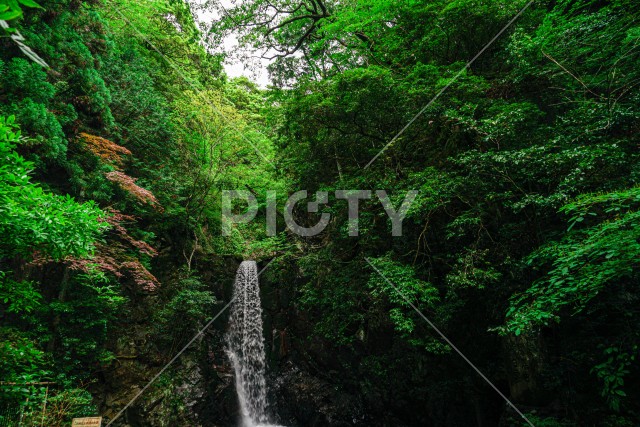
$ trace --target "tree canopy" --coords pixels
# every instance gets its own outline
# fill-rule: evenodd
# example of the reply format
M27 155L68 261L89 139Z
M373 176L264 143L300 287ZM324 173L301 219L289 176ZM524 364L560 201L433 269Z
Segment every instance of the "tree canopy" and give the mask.
M290 333L294 354L271 364L274 372L285 372L289 362L358 398L369 425L520 425L503 401L441 338L414 308L419 309L538 426L631 426L640 423L639 377L640 141L640 6L633 0L480 1L474 0L248 0L244 1L0 0L0 376L14 386L0 386L0 407L37 406L47 390L14 384L56 381L59 405L45 413L47 426L67 425L72 417L120 410L99 402L111 372L121 369L122 348L140 350L131 375L142 385L144 368L163 366L205 323L226 298L226 264L249 258L270 262L264 280L292 293L290 303L273 319L274 331ZM332 214L327 228L317 236L301 237L287 229L278 213L275 237L267 232L268 191L274 192L279 213L288 196L300 190L329 192L329 200L315 213L293 212L299 224L315 224L320 213ZM393 237L390 218L377 198L360 201L359 236L349 236L348 203L334 197L336 189L386 190L393 206L398 206L409 189L418 193L403 221L402 236ZM246 190L258 200L257 219L221 234L224 190ZM267 59L271 85L263 89L246 77L229 78L224 63L255 58ZM186 426L184 405L172 401L170 423ZM167 401L180 376L171 370L165 374ZM213 344L199 344L199 357L207 362ZM230 36L241 44L235 52L223 51Z

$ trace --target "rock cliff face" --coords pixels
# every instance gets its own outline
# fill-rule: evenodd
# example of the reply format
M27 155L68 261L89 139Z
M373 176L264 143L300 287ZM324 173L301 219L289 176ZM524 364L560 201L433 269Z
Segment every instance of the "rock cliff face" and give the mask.
M269 412L274 423L290 427L338 426L394 426L433 425L433 419L445 419L445 425L456 425L471 412L480 425L512 425L513 414L502 412L503 402L470 373L457 401L452 402L440 396L424 395L402 387L407 378L421 383L435 377L436 371L449 369L447 363L457 365L458 360L448 356L440 365L415 367L397 372L398 378L380 380L385 382L364 384L357 371L367 354L390 345L390 334L369 334L350 351L332 346L330 342L315 335L313 322L296 304L296 291L301 285L293 272L285 283L272 283L267 274L260 276L260 288L263 313L265 347L267 359L267 377ZM114 425L124 427L162 427L167 426L236 427L240 418L231 365L224 351L224 335L228 325L228 312L225 312L127 410ZM157 335L153 336L150 313L158 309L158 296L143 297L131 312L113 344L117 359L101 373L102 380L93 386L93 394L97 396L102 414L112 417L143 388L182 347L164 348L158 346ZM503 354L520 352L528 355L526 365L513 363L506 369L501 388L511 387L512 396L528 395L528 399L540 389L530 378L535 378L545 361L544 352L534 352L531 343L523 339L518 342L504 342ZM203 281L216 296L217 302L209 318L223 309L231 297L235 272L241 260L233 258L209 258L202 256L193 263ZM169 272L162 277L163 281L175 280L173 273ZM467 415L456 414L450 407L460 407ZM534 348L545 348L539 343Z
M307 347L312 327L294 305L296 281L285 284L269 282L266 275L261 277L261 297L263 308L264 334L268 365L269 408L273 421L289 426L344 426L364 423L363 405L357 398L339 390L339 386L330 383L317 367L318 351L324 351L323 343L318 342L312 348ZM113 425L125 427L198 426L207 427L237 426L238 408L231 366L224 352L224 333L227 327L228 313L223 313L211 327L184 352L125 412ZM99 401L100 412L108 418L115 416L162 368L180 348L171 349L159 348L151 339L150 313L157 308L158 297L150 296L139 301L113 343L113 350L118 358L101 373L102 381L94 385L92 391ZM203 282L209 284L218 301L211 317L226 305L230 297L234 274L240 260L232 259L199 260L195 264ZM162 277L163 281L175 280L169 272Z
M261 283L261 294L263 305L265 337L267 341L267 355L269 362L269 372L270 400L273 405L274 419L286 426L337 426L364 425L364 415L363 404L357 397L345 392L342 386L331 381L327 373L334 350L313 335L313 325L295 305L295 290L299 286L292 274L292 280L287 283L272 283L265 277ZM328 359L329 365L325 364Z
M118 419L113 425L133 427L196 426L233 426L237 408L232 373L223 350L223 338L228 313L224 313L177 359ZM171 344L163 348L164 341L159 339L165 331L158 331L153 324L153 313L160 309L160 298L156 296L145 297L133 304L112 344L113 352L118 355L115 361L102 372L102 380L91 389L98 401L100 412L110 419L136 396L146 385L194 335L182 337L180 345ZM231 294L230 288L237 263L233 258L213 260L197 266L203 281L215 295L217 301L209 318L201 320L203 325L225 306ZM176 274L169 270L159 276L163 284L176 280Z

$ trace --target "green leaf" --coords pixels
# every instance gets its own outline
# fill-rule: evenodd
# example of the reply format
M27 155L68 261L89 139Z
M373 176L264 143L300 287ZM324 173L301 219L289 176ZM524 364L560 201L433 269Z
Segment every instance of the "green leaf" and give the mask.
M8 21L19 17L23 15L21 10L8 10L10 11L0 13L0 20L3 20Z
M35 8L41 8L42 10L42 7L34 1L32 0L18 0L20 3L28 7Z

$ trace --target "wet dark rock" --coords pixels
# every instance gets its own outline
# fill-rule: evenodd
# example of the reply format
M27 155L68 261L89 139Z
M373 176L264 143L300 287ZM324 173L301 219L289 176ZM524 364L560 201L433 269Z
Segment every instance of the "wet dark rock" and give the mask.
M361 403L359 399L342 391L327 381L312 375L289 362L285 366L273 383L274 395L280 421L290 426L323 426L338 427L358 425L365 425L365 419Z
M306 314L295 306L295 290L299 284L294 280L287 284L271 283L266 275L261 277L261 294L267 367L270 409L273 421L289 427L400 426L406 425L385 413L384 408L371 412L382 400L361 396L352 389L345 388L340 379L346 363L358 364L352 353L332 347L327 341L315 335L314 326ZM113 426L118 427L236 427L238 423L238 405L232 370L224 349L224 335L228 325L228 315L221 315L211 326L126 412ZM103 372L103 381L92 390L97 397L100 410L107 422L112 417L153 378L179 349L158 348L151 333L150 313L157 308L157 296L141 300L113 344L115 354L127 356L117 360ZM232 284L239 261L232 258L208 258L194 257L193 267L218 299L212 315L222 309L231 298ZM160 281L174 280L176 272L168 272ZM371 413L377 413L375 420L366 416Z

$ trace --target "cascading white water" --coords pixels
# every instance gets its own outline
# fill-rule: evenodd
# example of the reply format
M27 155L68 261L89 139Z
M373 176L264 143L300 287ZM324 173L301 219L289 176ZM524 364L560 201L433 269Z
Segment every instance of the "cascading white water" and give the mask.
M262 331L262 312L260 300L257 267L255 261L245 261L238 267L233 293L234 302L231 307L230 326L226 338L227 347L226 351L234 367L236 388L240 406L242 419L242 427L255 427L268 425L265 371L265 354Z

